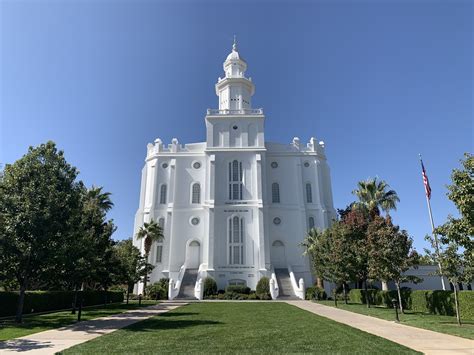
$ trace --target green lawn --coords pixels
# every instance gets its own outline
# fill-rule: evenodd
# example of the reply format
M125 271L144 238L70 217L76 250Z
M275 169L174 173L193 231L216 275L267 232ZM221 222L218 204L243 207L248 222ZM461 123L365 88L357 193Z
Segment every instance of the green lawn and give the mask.
M168 353L178 354L187 353L239 353L243 354L254 353L266 354L277 353L328 353L332 354L343 353L372 353L377 354L418 353L407 348L384 339L310 313L285 303L257 302L228 302L224 303L194 303L146 320L71 348L63 352L67 354L105 354Z
M11 320L0 320L0 341L6 340L27 335L68 325L77 321L77 315L72 315L70 311L63 311L48 314L24 316L22 324L18 324ZM92 307L83 309L81 317L82 320L87 320L123 312L130 309L138 308L138 301L130 301L130 305L124 304L113 304L109 305L105 308L102 306ZM156 304L156 301L143 301L142 305Z
M470 339L474 339L474 320L462 320L464 324L460 327L457 325L455 316L446 316L417 312L405 311L405 314L399 314L401 323L412 326L466 338ZM382 307L373 307L369 308L365 305L359 304L351 304L345 305L344 302L338 301L338 308L391 321L395 320L395 310ZM318 301L318 303L334 307L334 301Z

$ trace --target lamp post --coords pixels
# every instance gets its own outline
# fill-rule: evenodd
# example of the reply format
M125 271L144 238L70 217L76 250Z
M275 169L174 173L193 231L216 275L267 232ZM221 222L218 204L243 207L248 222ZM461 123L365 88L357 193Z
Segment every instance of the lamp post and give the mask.
M394 297L392 300L393 307L395 311L395 316L397 324L398 323L400 322L398 312L398 306L397 301Z

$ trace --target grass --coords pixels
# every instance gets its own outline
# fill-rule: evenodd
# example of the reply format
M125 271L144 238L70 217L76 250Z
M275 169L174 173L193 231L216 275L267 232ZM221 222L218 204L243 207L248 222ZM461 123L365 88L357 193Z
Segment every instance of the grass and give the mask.
M77 314L72 316L71 311L63 311L39 315L27 315L23 317L23 324L16 324L13 319L4 320L0 320L0 341L2 341L56 328L62 327L73 323L77 321ZM109 305L105 308L101 306L92 307L83 309L81 316L81 320L87 320L119 313L132 309L138 308L138 301L131 301L128 305L124 303L122 304L113 304ZM142 306L145 305L156 304L156 301L142 301Z
M65 350L63 354L104 354L167 353L179 354L186 353L239 353L243 354L300 353L336 354L340 353L413 354L417 352L387 340L316 315L284 303L275 303L228 302L224 303L194 303L154 317Z
M462 320L463 326L459 327L454 316L444 316L406 310L404 315L399 313L400 321L402 324L425 329L462 337L470 339L474 339L474 320ZM382 307L372 306L369 308L364 304L344 304L344 302L338 301L338 308L391 321L395 320L395 313L394 309ZM318 303L333 307L334 307L334 301L317 301Z

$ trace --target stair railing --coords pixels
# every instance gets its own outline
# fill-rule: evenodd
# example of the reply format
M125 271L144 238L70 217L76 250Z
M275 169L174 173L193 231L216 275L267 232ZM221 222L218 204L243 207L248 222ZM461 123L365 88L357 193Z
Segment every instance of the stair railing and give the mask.
M186 270L185 264L184 263L181 267L176 281L171 278L170 278L169 282L168 297L169 300L172 300L178 296L183 278Z
M279 294L279 288L278 283L274 269L273 265L271 268L270 286L270 290L271 298L274 300L278 298Z
M293 271L292 270L291 265L288 265L288 269L291 283L294 292L296 296L297 297L303 300L305 299L305 288L304 281L301 277L298 282L297 284L296 279Z
M194 294L195 298L199 300L203 300L204 286L203 288L204 270L205 265L203 262L199 267L197 275L196 282L194 290Z

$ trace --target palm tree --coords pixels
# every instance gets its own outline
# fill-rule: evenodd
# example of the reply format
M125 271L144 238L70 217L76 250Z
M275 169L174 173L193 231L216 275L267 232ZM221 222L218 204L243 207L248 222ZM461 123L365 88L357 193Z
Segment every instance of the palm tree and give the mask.
M302 247L305 248L303 255L308 255L312 262L313 271L316 277L316 286L320 288L324 288L324 283L323 279L320 274L319 269L318 271L320 265L314 265L319 262L314 259L314 252L315 246L318 242L319 237L320 239L321 233L315 228L313 228L308 231L305 239L301 244Z
M380 214L380 208L388 214L390 210L396 210L396 203L400 201L397 193L393 190L387 190L390 186L383 180L377 181L377 177L363 181L358 182L358 188L351 193L355 194L359 199L359 204L367 209L370 213L372 218Z
M156 221L152 220L148 223L145 222L139 230L136 235L139 240L144 238L144 246L145 258L148 263L149 255L153 242L157 242L163 240L164 237L162 228ZM144 291L147 283L148 276L149 275L145 275L144 280Z
M86 195L88 200L92 203L96 204L99 208L101 210L106 213L107 212L111 209L114 205L110 198L111 194L112 193L106 192L102 192L103 187L98 187L92 186L91 188L87 190L87 194Z
M359 199L358 207L359 205L368 210L372 220L377 216L380 215L380 208L387 214L387 220L391 225L391 218L389 214L390 209L396 210L396 203L400 201L400 200L397 194L394 190L387 190L390 186L383 180L377 181L377 177L358 182L358 188L351 193L355 194ZM388 285L386 280L381 280L383 290L388 290Z

